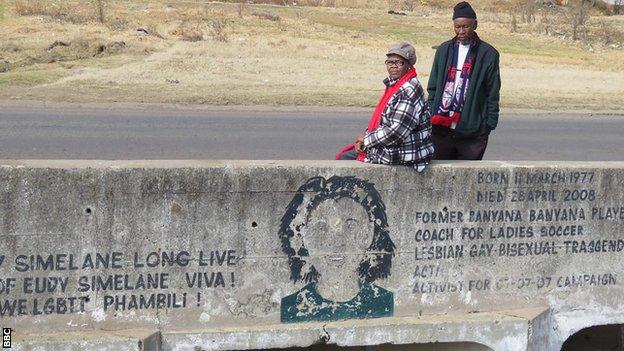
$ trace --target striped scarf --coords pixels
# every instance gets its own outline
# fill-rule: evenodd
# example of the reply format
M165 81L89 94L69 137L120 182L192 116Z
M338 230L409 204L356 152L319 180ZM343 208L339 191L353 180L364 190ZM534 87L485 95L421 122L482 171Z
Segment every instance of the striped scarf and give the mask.
M450 127L455 123L459 122L464 105L468 88L470 82L475 60L477 50L480 40L475 32L474 37L471 41L469 50L460 74L460 79L455 87L456 76L458 73L457 66L460 42L456 38L453 44L452 61L448 69L446 81L442 95L434 114L431 120L432 124Z

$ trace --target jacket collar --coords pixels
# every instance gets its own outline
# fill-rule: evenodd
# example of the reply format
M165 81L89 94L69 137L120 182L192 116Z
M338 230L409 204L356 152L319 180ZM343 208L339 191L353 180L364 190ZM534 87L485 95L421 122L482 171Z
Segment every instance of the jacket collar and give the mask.
M398 81L398 79L393 79L390 77L388 77L384 79L383 82L386 87L390 87L397 83Z

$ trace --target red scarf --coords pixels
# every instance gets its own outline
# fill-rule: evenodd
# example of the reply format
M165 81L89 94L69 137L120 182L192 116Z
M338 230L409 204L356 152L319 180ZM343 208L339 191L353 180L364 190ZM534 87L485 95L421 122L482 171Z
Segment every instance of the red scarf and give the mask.
M413 78L417 77L417 73L414 67L411 67L394 85L386 87L385 91L377 105L372 115L366 132L370 133L377 129L380 126L382 118L382 114L388 103L397 91L407 82ZM338 160L345 153L351 150L355 149L355 144L349 144L342 149L339 153L335 155L335 159ZM367 156L365 152L359 152L356 159L363 162Z

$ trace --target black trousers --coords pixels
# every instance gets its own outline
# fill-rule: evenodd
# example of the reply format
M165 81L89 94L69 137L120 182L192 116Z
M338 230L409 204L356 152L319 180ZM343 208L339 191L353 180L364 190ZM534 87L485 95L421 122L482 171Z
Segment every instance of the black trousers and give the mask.
M436 125L433 125L432 138L435 148L434 159L441 160L481 160L487 147L490 130L485 127L478 131L470 135L463 135L458 133L453 129Z

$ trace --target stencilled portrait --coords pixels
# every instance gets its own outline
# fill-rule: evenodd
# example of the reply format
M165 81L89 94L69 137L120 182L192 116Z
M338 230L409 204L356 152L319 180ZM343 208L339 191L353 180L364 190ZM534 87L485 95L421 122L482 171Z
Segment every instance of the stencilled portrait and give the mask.
M283 252L287 255L291 274L290 278L296 287L303 285L299 290L283 298L281 302L281 322L286 323L386 317L393 315L394 294L378 285L378 281L389 277L395 247L390 237L385 207L378 192L372 183L353 177L341 177L335 176L328 179L321 177L312 178L300 187L288 206L282 219L279 234Z

